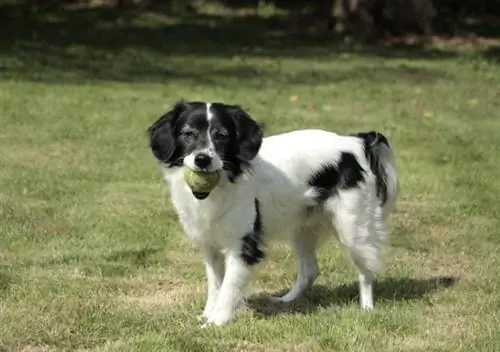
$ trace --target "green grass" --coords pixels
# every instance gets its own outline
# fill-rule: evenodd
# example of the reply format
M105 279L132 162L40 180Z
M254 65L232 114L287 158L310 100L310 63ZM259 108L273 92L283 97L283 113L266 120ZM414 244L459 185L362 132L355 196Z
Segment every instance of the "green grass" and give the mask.
M0 351L478 351L500 350L500 286L499 269L500 169L497 156L500 149L500 66L479 53L456 53L452 51L369 48L325 38L307 38L271 30L264 33L260 19L231 20L209 16L190 19L131 12L121 16L98 9L74 12L1 13L1 21L10 35L0 38ZM376 309L369 314L358 309L355 272L339 243L331 241L320 250L321 276L307 297L292 305L273 305L258 299L261 291L277 292L290 286L295 276L294 260L286 248L274 248L252 284L249 306L233 325L201 331L195 317L202 310L206 292L202 258L182 233L161 184L161 176L148 149L145 129L179 97L240 103L267 126L267 135L298 128L319 127L345 133L378 129L388 136L396 149L402 189L398 204L390 220L391 244L385 252L385 266L376 283Z

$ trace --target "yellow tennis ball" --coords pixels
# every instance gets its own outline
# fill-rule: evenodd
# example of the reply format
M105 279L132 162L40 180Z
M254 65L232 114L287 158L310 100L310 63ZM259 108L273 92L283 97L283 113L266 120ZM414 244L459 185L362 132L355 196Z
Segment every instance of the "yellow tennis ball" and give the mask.
M187 184L193 192L202 193L210 193L217 185L220 180L220 172L218 171L213 172L195 171L187 167L184 167L184 177Z

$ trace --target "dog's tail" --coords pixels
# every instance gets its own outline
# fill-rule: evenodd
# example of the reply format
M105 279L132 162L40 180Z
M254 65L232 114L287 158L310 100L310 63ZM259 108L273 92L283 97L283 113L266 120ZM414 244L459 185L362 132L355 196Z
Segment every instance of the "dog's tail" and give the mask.
M386 137L381 133L374 131L362 132L354 135L362 139L364 144L365 155L370 165L371 170L376 178L376 193L381 203L385 216L390 212L395 202L399 192L399 182L397 173L395 157L392 149Z

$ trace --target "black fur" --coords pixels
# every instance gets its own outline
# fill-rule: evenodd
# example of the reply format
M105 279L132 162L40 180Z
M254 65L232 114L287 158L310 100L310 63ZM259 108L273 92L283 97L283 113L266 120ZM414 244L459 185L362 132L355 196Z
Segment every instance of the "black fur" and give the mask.
M259 201L255 198L255 208L256 214L254 222L253 231L247 234L243 237L242 242L241 255L244 261L249 265L254 265L260 262L264 259L265 255L264 251L262 249L262 223L260 211L260 206Z
M150 141L150 147L155 157L169 167L181 167L185 157L194 150L207 145L207 129L214 145L215 151L221 158L229 180L233 182L249 167L249 163L257 154L261 147L263 135L262 126L255 121L239 106L220 103L211 103L210 112L213 116L209 124L205 102L188 102L180 101L169 111L158 119L148 130Z
M240 106L217 103L212 103L211 109L215 117L212 122L213 128L222 128L226 130L230 138L223 140L214 136L213 139L217 151L224 161L224 168L228 173L228 178L233 183L243 172L249 168L249 163L257 154L262 144L263 132L262 126L250 117Z
M150 147L155 157L160 161L166 163L169 167L174 166L181 166L183 161L182 156L182 151L179 147L176 137L178 133L177 129L178 121L181 115L186 111L187 107L181 100L169 111L163 115L151 126L147 129L150 141Z
M364 181L364 170L358 162L356 158L353 154L346 152L342 152L340 160L338 164L338 168L340 173L340 177L338 187L338 189L350 189L358 186L360 182Z
M317 199L318 202L321 202L327 199L332 195L334 190L338 183L340 178L338 168L333 164L325 164L311 176L308 182L308 185L314 188L318 194Z
M335 194L340 189L350 189L358 186L358 184L364 180L363 169L353 154L346 152L342 152L338 163L325 164L311 176L308 182L309 186L314 188L318 194L317 199L318 202L322 202Z
M381 201L382 206L386 203L388 195L387 192L387 185L386 183L387 175L380 162L379 155L379 147L383 144L389 148L390 148L387 138L381 133L375 131L361 132L353 135L362 139L364 143L364 147L365 155L369 161L370 167L376 178L376 186L377 196Z

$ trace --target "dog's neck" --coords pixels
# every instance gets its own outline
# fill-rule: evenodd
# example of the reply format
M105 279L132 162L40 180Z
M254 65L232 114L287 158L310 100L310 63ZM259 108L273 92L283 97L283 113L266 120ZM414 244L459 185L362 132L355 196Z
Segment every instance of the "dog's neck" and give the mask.
M213 241L217 238L216 233L223 231L221 227L230 226L221 219L232 219L226 216L227 212L238 211L242 208L252 205L255 199L255 194L253 178L247 173L241 175L235 182L230 182L225 172L220 182L214 189L207 198L201 200L196 198L185 181L182 168L169 168L164 170L164 178L168 186L171 200L177 214L184 230L191 239L200 244L209 241Z

